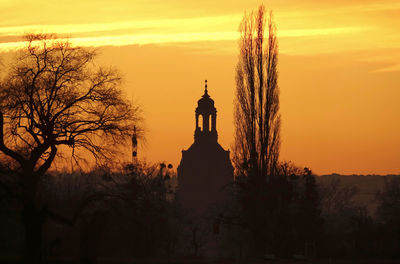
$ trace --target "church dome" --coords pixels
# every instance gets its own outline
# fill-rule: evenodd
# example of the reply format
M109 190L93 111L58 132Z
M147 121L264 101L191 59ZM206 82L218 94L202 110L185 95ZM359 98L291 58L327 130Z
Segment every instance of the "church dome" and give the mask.
M195 112L210 113L215 111L214 102L214 100L210 98L207 88L207 79L205 82L205 88L203 96L198 101L198 106Z
M198 108L204 110L210 109L210 110L214 108L214 100L210 98L206 89L205 92L201 99L198 100Z

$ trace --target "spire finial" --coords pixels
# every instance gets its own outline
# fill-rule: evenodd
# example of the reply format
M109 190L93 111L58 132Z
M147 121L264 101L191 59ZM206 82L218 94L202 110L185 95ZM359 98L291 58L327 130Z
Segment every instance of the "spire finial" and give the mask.
M205 80L205 93L207 93L208 92L207 87L208 87L207 84L207 80Z

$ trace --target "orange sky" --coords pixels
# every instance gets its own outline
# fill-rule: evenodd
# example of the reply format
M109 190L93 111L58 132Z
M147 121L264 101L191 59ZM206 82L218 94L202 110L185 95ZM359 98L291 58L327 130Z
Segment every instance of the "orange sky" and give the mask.
M27 32L54 32L70 38L74 44L99 47L101 63L114 65L119 68L126 80L124 86L128 96L142 105L146 121L147 143L139 149L139 155L150 161L166 161L178 166L182 149L188 148L193 141L194 125L194 111L197 101L203 93L204 79L209 79L209 93L215 101L218 112L218 125L219 141L224 148L230 148L233 140L233 106L235 67L237 60L237 29L244 12L254 9L261 3L273 10L278 32L280 50L279 73L279 83L281 91L282 139L281 157L302 166L308 166L318 173L400 173L400 1L343 0L327 1L312 0L236 1L120 0L74 1L36 1L0 0L1 19L0 24L0 57L21 46L19 36Z

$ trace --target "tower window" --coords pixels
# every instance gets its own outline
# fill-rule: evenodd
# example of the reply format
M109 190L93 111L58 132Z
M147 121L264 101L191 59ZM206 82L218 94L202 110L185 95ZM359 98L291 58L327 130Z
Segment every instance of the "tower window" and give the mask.
M202 130L203 132L203 116L201 115L199 115L198 126L201 132Z

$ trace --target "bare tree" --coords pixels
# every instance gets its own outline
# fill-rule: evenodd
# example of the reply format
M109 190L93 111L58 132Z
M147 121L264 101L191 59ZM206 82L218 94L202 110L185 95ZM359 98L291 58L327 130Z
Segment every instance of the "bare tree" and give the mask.
M59 41L53 36L39 34L27 36L27 46L13 64L0 84L0 152L16 164L19 179L22 190L20 196L23 206L23 219L25 230L25 262L40 263L41 253L41 234L42 224L48 208L40 198L40 188L41 180L52 164L60 150L71 148L73 160L78 161L77 152L85 150L92 154L97 162L112 157L119 144L126 142L130 135L134 124L140 121L139 110L124 99L120 87L121 79L117 71L111 68L99 67L94 64L96 51L72 46L68 41Z
M321 196L321 207L323 215L327 216L332 215L337 215L343 212L347 208L355 207L353 200L354 196L358 191L356 187L344 186L338 178L333 178L326 182L320 182L319 187L319 192Z
M257 11L244 16L239 28L241 36L239 42L240 53L236 71L236 91L234 120L235 124L235 144L233 150L233 160L238 178L237 182L240 187L240 198L243 208L243 221L253 234L254 240L254 250L256 254L264 254L268 251L273 251L273 234L284 207L284 203L279 201L287 200L288 195L284 195L288 188L287 182L271 176L279 174L280 127L279 100L279 94L277 66L278 49L275 26L273 22L271 12L267 23L265 7L261 5ZM265 28L268 30L265 37Z
M384 184L383 188L376 193L376 198L379 203L377 209L377 213L378 219L382 222L386 224L398 225L400 222L400 177L396 176L386 176L384 179Z
M267 28L267 39L264 35L264 30L266 25L265 10L264 6L260 6L257 12L249 15L245 15L240 25L240 30L241 36L239 44L240 48L239 60L236 71L235 132L234 161L236 168L240 174L257 178L261 180L267 180L269 176L273 174L277 168L280 146L280 131L279 94L277 64L278 48L276 36L276 29L272 19L272 14L269 16Z
M400 176L385 176L384 180L384 184L383 188L376 193L376 199L378 202L376 213L377 219L382 226L382 230L381 235L383 241L383 246L392 252L393 256L398 256L398 252L400 251L400 186Z

